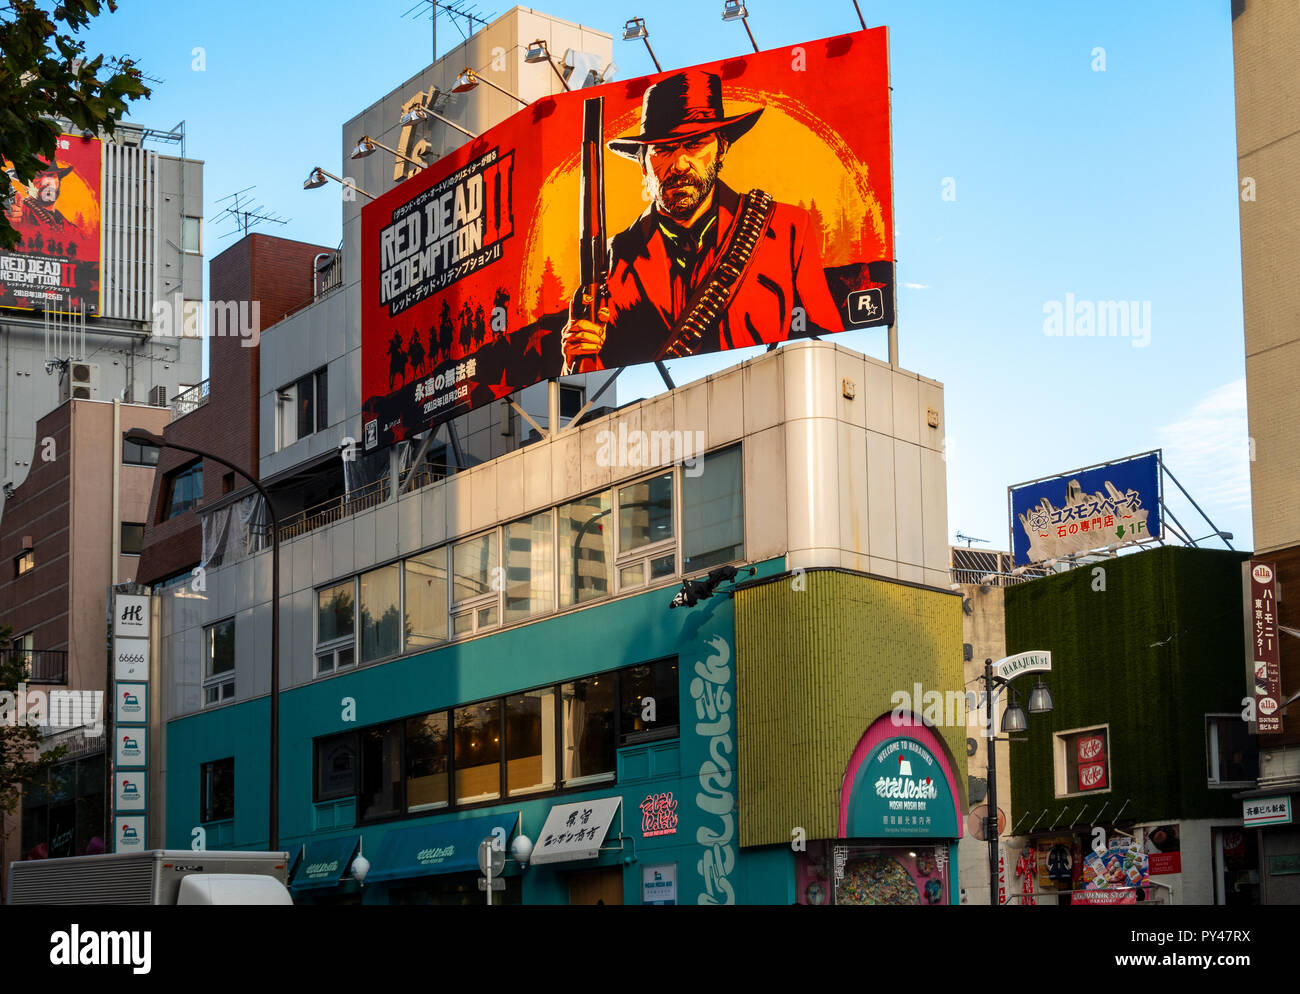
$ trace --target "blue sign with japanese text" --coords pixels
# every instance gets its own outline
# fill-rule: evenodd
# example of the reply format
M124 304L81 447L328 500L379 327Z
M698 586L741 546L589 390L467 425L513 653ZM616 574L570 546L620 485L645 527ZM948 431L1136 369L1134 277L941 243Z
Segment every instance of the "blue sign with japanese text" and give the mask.
M1015 565L1027 565L1079 553L1160 538L1160 452L1152 452L1140 456L1009 488L1012 538L1011 549Z

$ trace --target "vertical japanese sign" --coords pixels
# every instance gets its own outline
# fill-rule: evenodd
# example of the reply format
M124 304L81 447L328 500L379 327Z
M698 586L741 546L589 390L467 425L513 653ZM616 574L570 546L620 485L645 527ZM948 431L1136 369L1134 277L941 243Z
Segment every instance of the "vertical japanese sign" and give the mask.
M146 835L148 763L148 720L150 596L115 594L113 607L114 677L114 745L109 758L113 765L113 786L111 802L114 815L114 852L138 852L146 849Z
M1280 657L1277 633L1277 607L1276 570L1274 565L1251 561L1251 581L1251 642L1253 653L1254 695L1259 734L1281 733L1282 725L1279 703L1280 691Z
M0 307L47 310L53 312L79 312L83 307L88 315L100 312L101 210L101 142L97 139L64 134L58 137L56 158L27 185L18 184L10 160L2 160L13 184L12 194L2 207L21 238L14 250L0 251Z

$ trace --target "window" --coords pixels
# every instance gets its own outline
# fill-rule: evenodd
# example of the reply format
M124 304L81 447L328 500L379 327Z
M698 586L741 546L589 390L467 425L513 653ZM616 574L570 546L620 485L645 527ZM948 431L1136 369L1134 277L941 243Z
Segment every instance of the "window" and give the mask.
M641 586L656 579L673 576L676 572L676 557L673 496L673 472L668 473L620 488L618 492L618 574L620 590Z
M121 555L140 555L145 527L143 523L134 523L122 522L121 526L120 541Z
M34 633L28 633L13 639L12 646L15 653L24 657L25 673L30 680L34 658Z
M328 425L328 379L327 368L323 367L276 391L277 450L282 449L305 437L325 429Z
M33 549L27 549L14 559L14 576L19 577L33 570L35 566L34 553Z
M556 700L554 687L542 689L506 697L506 754L508 795L513 796L554 790L555 784L555 736Z
M551 512L546 512L504 526L505 567L505 619L507 623L554 611L555 607L554 574L554 538Z
M501 717L499 700L491 700L458 708L453 712L454 744L455 798L457 804L468 804L500 798Z
M360 739L360 771L361 777L358 801L358 814L361 820L369 820L397 815L402 811L402 787L400 723L361 730L358 734Z
M558 547L560 608L567 607L607 596L610 590L610 576L613 557L613 529L609 520L612 509L609 491L560 507L558 514Z
M224 495L232 492L235 487L235 474L233 471L223 474L222 481L222 494Z
M367 662L398 654L400 650L400 592L401 572L399 564L392 564L364 574L360 578L361 628L362 661Z
M683 474L683 571L693 573L743 558L743 505L742 492L743 466L740 447L736 446L721 452L705 456L695 476L689 468Z
M404 564L404 597L406 650L424 648L445 641L447 637L448 603L447 568L447 551L445 547L421 556L406 560Z
M625 745L678 734L679 716L678 672L676 659L628 667L619 671L620 701L620 744Z
M357 773L357 735L350 732L319 740L315 744L316 789L314 800L320 802L350 797L356 795Z
M496 531L454 545L452 552L452 634L456 636L467 635L498 624L500 575L498 565Z
M217 704L233 698L235 689L235 620L232 618L205 628L206 659L204 689L205 705Z
M559 408L560 417L565 420L574 419L585 403L585 392L583 388L574 386L562 385L560 389Z
M161 506L163 512L161 520L168 520L194 507L201 501L203 494L203 466L201 460L197 460L184 467L166 475Z
M1258 749L1256 743L1249 734L1247 724L1239 714L1206 715L1207 754L1207 779L1210 786L1230 786L1238 787L1244 784L1252 784L1258 779Z
M615 731L616 715L615 680L612 673L566 683L561 688L563 727L563 778L565 787L611 780L615 777Z
M354 579L317 591L318 606L317 615L317 641L316 654L318 675L333 672L341 668L353 665L355 661L354 600Z
M154 446L141 444L141 443L124 439L122 443L122 462L127 465L150 466L157 466L159 459L160 449Z
M407 812L415 812L446 807L449 803L450 744L448 712L440 712L409 719L406 723L406 754L405 775Z
M201 253L201 248L200 236L201 232L201 217L184 216L182 226L182 242L184 253Z
M1111 787L1109 772L1108 743L1108 729L1103 727L1059 733L1055 737L1056 754L1055 758L1056 796L1070 796L1084 793L1109 791Z
M234 758L230 757L220 760L201 764L200 805L200 822L206 823L234 819Z

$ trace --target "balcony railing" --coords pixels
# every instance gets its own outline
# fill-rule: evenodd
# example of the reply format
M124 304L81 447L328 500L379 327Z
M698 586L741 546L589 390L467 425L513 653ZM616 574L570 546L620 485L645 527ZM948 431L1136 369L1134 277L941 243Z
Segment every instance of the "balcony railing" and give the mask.
M205 405L208 401L210 381L205 379L200 383L180 393L172 399L169 405L171 412L171 421L173 422Z
M280 524L280 540L284 541L304 534L352 515L378 506L387 500L390 492L389 478L385 476L366 486L353 491L351 495L338 497L306 509L291 516Z
M31 650L11 648L0 650L0 660L7 664L17 659L22 659L26 665L25 683L32 684L63 685L67 683L67 650Z

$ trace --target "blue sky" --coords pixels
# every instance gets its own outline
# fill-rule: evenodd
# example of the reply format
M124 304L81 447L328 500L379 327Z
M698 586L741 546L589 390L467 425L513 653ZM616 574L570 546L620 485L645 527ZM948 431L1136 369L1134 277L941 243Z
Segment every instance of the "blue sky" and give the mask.
M1007 546L1006 485L1162 446L1167 464L1238 548L1251 548L1231 27L1228 0L1041 2L938 0L859 1L870 26L890 26L901 365L945 383L950 528ZM206 216L217 214L216 199L255 183L255 198L292 222L267 232L333 246L342 234L337 199L301 189L311 166L338 169L341 123L431 61L428 21L402 17L415 0L192 4L119 0L119 11L100 19L86 37L92 50L131 55L163 83L131 118L160 128L186 121L188 155L205 160ZM654 71L644 47L618 37L626 18L645 16L655 51L666 70L749 51L743 27L720 21L721 2L552 0L536 9L613 33L619 79ZM749 22L761 48L777 47L856 29L852 1L793 4L753 0ZM1048 336L1045 312L1071 294L1074 301L1132 301L1150 305L1149 339ZM679 385L732 364L749 353L675 361L669 368ZM663 390L653 366L628 370L619 380L620 401ZM884 358L883 330L838 335L841 344ZM1171 509L1199 537L1210 532L1181 497L1169 496ZM210 227L204 235L208 258L234 241ZM439 21L440 52L461 40L453 26ZM204 48L205 71L193 70L195 46ZM480 2L484 14L508 11Z

